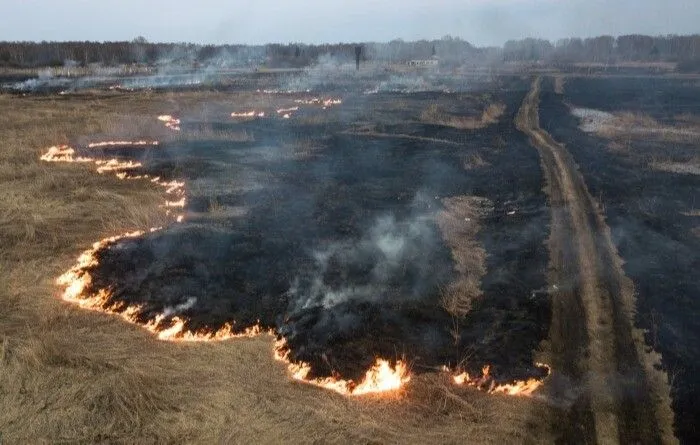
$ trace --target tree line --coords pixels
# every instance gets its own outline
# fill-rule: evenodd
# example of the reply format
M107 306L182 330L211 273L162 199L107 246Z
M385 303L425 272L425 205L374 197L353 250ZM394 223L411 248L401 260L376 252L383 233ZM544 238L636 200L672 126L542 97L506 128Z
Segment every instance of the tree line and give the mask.
M111 42L0 42L0 66L26 68L62 66L66 64L85 66L96 63L106 67L130 64L193 64L202 63L225 66L257 66L262 65L282 67L308 66L323 57L337 61L355 61L355 51L358 46L362 47L361 60L376 60L399 61L436 56L439 49L444 59L472 57L477 51L472 45L460 39L447 36L440 40L407 42L397 39L387 43L345 43L310 45L298 43L257 45L202 45L183 43L149 43L142 36L131 41Z
M618 37L608 36L563 39L556 42L532 38L509 41L501 48L477 48L460 38L447 36L437 40L424 40L408 42L398 39L385 43L346 43L311 45L297 43L257 45L205 45L182 43L149 43L142 36L131 41L111 42L0 42L0 67L32 68L70 65L85 66L96 64L107 67L129 64L170 64L193 65L202 64L235 67L261 66L282 67L303 67L323 60L354 61L357 45L362 47L361 59L395 62L436 57L443 63L460 63L466 61L497 62L538 62L563 64L587 62L609 64L628 61L653 62L673 62L687 65L700 64L700 35L674 36L623 35Z
M537 39L527 39L506 42L502 50L504 61L540 61L558 63L577 63L586 62L608 64L633 61L640 62L672 62L681 64L696 63L700 60L700 35L678 35L656 36L636 35L610 36L600 36L586 39L576 38L562 39L554 43L547 40Z

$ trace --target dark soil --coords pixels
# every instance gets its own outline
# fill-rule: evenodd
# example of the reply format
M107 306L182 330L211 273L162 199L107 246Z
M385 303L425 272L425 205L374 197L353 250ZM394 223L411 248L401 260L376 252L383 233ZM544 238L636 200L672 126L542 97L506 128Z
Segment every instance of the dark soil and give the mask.
M578 164L592 195L601 200L617 248L624 261L625 274L633 280L637 294L637 325L647 330L646 343L663 354L663 364L671 380L677 433L683 443L699 443L700 437L697 421L700 417L700 348L700 322L696 315L700 309L700 278L697 273L700 268L700 239L690 231L698 225L697 218L682 214L697 209L700 176L654 171L647 167L648 160L658 157L672 157L682 162L696 148L689 145L652 140L632 140L631 149L622 153L611 152L607 147L610 141L578 130L578 120L570 114L563 100L574 105L611 111L641 111L663 121L671 122L674 115L689 112L700 113L700 96L696 87L686 81L662 79L567 79L565 97L559 97L551 89L543 91L540 112L542 126L556 139L564 142Z
M294 359L311 362L314 375L359 378L378 356L409 359L417 372L466 360L469 371L476 372L488 362L499 382L543 373L533 366L532 352L547 335L550 311L545 286L547 255L544 244L549 222L538 155L511 121L530 85L517 79L502 79L497 99L509 107L501 123L470 132L434 125L378 122L385 133L406 134L455 142L459 145L422 140L342 134L359 120L388 109L399 99L416 112L435 102L448 104L451 113L459 112L460 102L465 115L474 114L474 103L452 93L359 95L348 98L326 122L314 125L273 119L238 123L208 123L220 129L246 130L256 142L213 141L168 145L138 154L148 173L176 172L188 181L188 210L205 214L214 202L222 208L246 207L246 216L227 217L215 213L132 240L124 240L100 252L100 265L91 270L94 288L107 287L113 291L112 302L144 305L140 317L145 322L166 311L188 318L188 329L216 328L232 320L240 330L259 321L287 338ZM484 295L464 319L454 320L440 305L441 292L454 277L452 258L433 221L444 197L472 195L488 198L495 207L483 222L479 237L487 252L487 273L483 280ZM301 160L279 147L310 139L322 147ZM481 167L463 170L464 155L478 154L487 162ZM455 322L459 328L458 342L449 333ZM110 152L133 158L136 153L116 150Z

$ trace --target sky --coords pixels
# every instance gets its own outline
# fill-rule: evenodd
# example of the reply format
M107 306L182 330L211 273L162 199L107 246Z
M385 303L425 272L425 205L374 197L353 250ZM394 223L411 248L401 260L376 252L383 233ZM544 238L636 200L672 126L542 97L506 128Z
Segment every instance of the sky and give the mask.
M153 42L236 43L250 44L300 42L306 43L375 41L433 39L449 35L460 37L478 46L502 45L506 40L533 37L554 40L565 37L588 37L597 35L650 34L687 34L700 33L700 0L373 0L334 1L330 0L120 0L0 0L0 40L60 41L71 40L107 41L112 40L131 40L140 35Z

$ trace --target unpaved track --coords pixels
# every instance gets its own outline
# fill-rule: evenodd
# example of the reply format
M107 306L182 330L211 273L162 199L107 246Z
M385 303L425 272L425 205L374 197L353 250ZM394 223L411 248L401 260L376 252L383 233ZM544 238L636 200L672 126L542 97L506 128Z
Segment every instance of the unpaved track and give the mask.
M552 322L549 338L544 347L543 359L550 361L555 371L550 386L550 397L565 404L566 414L553 421L562 434L561 443L674 443L669 394L664 373L652 369L658 357L645 353L642 333L634 328L634 290L631 281L623 275L622 264L612 242L609 229L597 205L591 197L572 157L567 150L539 126L538 108L541 79L536 78L516 118L517 127L529 136L531 144L538 149L546 180L546 191L552 211L551 230L548 246L550 254L549 284L552 291Z

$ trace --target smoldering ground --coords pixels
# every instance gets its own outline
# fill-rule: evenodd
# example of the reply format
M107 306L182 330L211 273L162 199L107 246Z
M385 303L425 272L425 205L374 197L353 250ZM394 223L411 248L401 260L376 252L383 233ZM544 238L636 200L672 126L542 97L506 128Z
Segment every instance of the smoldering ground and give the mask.
M111 305L138 307L139 320L146 323L161 314L185 319L187 330L217 329L228 322L240 331L259 322L287 339L292 359L309 362L314 376L339 375L357 380L378 357L409 360L417 371L461 364L474 371L489 362L498 379L524 378L543 373L533 366L532 351L547 330L547 297L533 299L532 291L543 287L544 258L540 251L546 230L540 177L531 181L519 179L517 165L504 169L505 180L495 181L489 168L467 174L463 167L464 151L479 151L498 134L514 137L512 153L504 147L482 153L492 166L522 156L524 165L537 166L536 152L524 152L525 143L506 120L501 126L474 131L468 143L457 129L416 122L413 135L427 135L436 140L361 136L343 133L366 108L377 110L400 98L384 94L346 100L335 116L322 123L276 119L216 123L217 129L243 129L253 136L242 143L218 140L173 142L141 151L107 147L102 154L138 158L145 165L140 173L178 175L187 180L189 217L186 222L133 239L125 239L97 253L99 263L89 269L92 279L90 290L109 289ZM490 256L484 297L466 317L454 317L442 305L443 292L455 278L453 259L434 220L444 197L480 194L494 201L495 207L483 235ZM453 96L401 95L419 109L429 100L455 101ZM311 156L295 156L282 147L311 141L315 147ZM510 91L503 99L516 106L522 93ZM514 219L506 215L516 206L520 212ZM521 230L529 226L540 230Z

